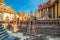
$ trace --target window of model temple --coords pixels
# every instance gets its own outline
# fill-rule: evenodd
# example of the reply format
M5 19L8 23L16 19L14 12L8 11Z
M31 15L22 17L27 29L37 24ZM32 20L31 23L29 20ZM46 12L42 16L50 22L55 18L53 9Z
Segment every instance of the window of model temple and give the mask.
M31 25L33 25L33 22L31 20Z

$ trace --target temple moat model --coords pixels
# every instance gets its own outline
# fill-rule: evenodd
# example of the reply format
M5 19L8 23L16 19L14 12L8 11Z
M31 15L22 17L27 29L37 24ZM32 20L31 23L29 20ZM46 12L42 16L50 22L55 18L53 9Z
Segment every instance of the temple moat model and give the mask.
M30 14L26 14L26 13L20 11L17 13L13 9L11 6L6 6L6 4L5 4L4 0L0 0L0 40L10 40L11 37L11 40L17 40L18 39L19 40L20 39L20 36L19 36L21 34L22 37L21 37L22 39L21 40L23 40L23 38L22 37L27 38L27 39L24 40L32 40L32 39L37 40L37 39L34 39L36 37L37 38L37 37L40 38L40 36L42 37L42 36L44 36L44 38L46 37L46 38L49 38L49 37L51 38L49 35L60 36L60 0L48 0L47 2L44 3L42 3L38 5L38 9L36 9L36 11L33 13L31 9ZM15 35L18 35L16 39L16 36ZM10 36L10 34L14 36ZM28 39L27 36L30 38ZM40 35L39 37L37 36ZM25 36L26 34L27 36ZM47 37L47 35L49 36ZM42 33L42 36L41 36ZM12 32L10 33L10 32ZM14 35L14 34L16 34ZM22 34L21 33L22 33ZM23 36L22 35L23 35ZM24 37L25 36L25 37Z

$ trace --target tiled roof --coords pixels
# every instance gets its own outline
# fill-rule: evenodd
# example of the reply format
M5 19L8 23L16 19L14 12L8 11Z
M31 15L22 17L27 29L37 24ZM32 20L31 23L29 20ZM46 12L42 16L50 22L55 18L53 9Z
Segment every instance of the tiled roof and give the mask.
M50 0L44 3L40 4L39 4L38 8L39 6L39 9L43 9L49 7L50 7L56 3L58 1L56 0Z
M50 6L49 3L50 2L46 2L39 5L40 10L41 9L46 8Z

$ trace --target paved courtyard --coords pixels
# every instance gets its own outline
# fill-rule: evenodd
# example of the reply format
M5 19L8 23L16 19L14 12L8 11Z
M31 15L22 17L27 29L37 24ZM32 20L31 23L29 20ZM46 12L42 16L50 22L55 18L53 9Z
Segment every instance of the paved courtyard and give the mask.
M33 37L32 36L30 37L26 35L24 37L23 33L18 33L20 32L14 33L13 33L9 31L7 31L11 34L10 35L20 38L20 40L56 40L60 40L60 36L55 36L43 35L45 34L41 35L43 34L40 35L40 34ZM29 39L27 39L27 38L28 38Z

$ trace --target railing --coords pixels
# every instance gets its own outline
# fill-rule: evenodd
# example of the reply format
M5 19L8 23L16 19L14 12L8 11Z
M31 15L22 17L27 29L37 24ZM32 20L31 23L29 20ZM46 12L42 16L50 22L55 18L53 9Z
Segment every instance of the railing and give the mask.
M35 21L35 24L37 28L37 33L42 34L42 33L45 34L51 34L60 35L60 19L49 19L45 20L39 20Z
M47 25L60 25L60 19L49 19L47 20L38 20L34 23L37 25L44 25L42 26Z
M21 29L26 27L27 28L27 32L29 27L32 29L33 32L34 30L37 31L37 33L53 33L54 34L60 33L60 31L59 30L60 30L60 19L59 18L58 19L47 19L47 20L35 20L35 23L32 26L29 21L26 22L21 22L21 23L19 23L19 25ZM35 29L33 30L34 27L36 27L37 29ZM28 24L27 23L28 22ZM49 31L51 31L49 32ZM34 22L34 21L33 21ZM59 29L59 30L58 29Z

